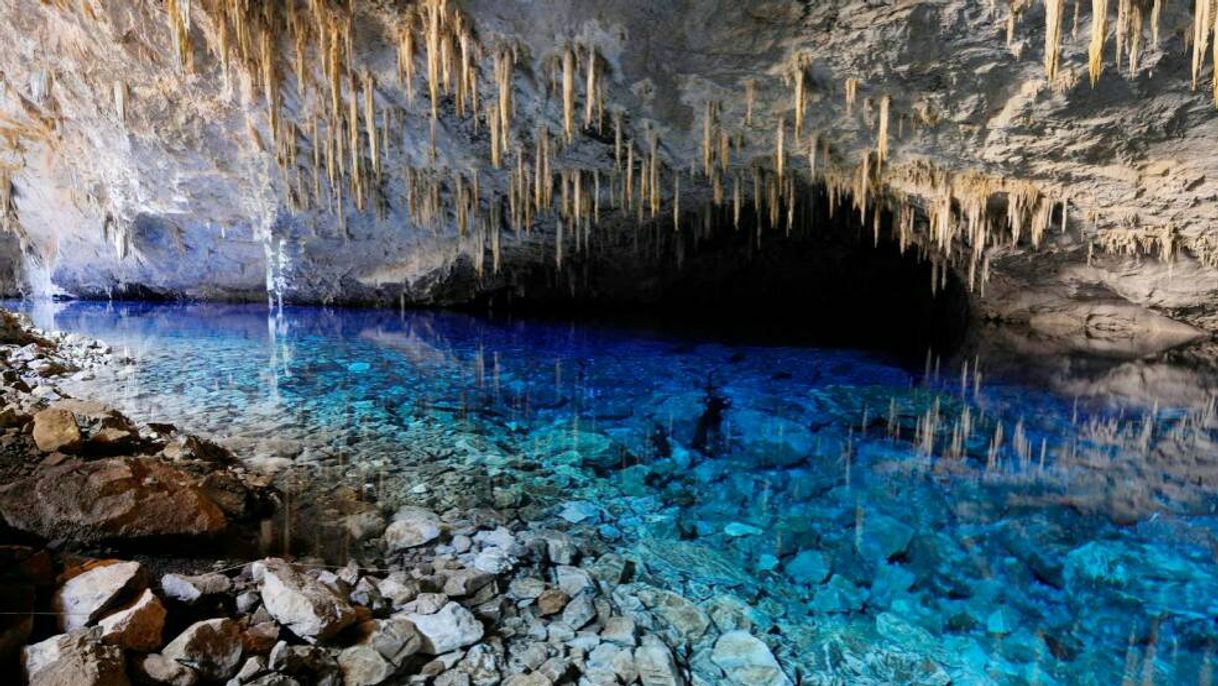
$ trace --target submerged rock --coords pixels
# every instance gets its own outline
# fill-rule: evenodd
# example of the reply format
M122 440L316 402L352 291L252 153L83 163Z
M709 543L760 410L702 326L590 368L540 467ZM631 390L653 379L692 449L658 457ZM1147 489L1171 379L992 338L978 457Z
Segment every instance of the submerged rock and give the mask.
M35 475L0 489L0 514L11 527L49 539L63 538L83 542L170 536L197 536L214 535L224 530L227 522L223 511L199 490L193 476L152 459L124 457L104 459L81 463L71 462L39 470Z
M728 682L734 686L791 686L792 682L782 671L777 661L765 643L745 631L732 631L724 634L716 641L710 658L727 676Z

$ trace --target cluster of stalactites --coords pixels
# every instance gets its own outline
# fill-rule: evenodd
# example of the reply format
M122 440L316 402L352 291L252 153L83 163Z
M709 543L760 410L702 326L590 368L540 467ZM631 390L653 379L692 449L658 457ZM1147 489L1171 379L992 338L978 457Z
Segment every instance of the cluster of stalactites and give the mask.
M1144 3L1139 0L1116 0L1115 24L1109 21L1110 0L1091 0L1091 15L1090 38L1087 51L1089 80L1093 87L1097 83L1104 66L1104 52L1110 28L1113 34L1115 45L1114 63L1119 70L1125 64L1131 76L1137 73L1143 48L1144 33L1149 30L1152 44L1158 45L1162 0L1153 0L1147 18ZM1065 13L1065 0L1044 0L1045 31L1043 60L1046 76L1051 83L1057 79L1061 63ZM1196 0L1192 41L1193 49L1192 76L1195 89L1210 35L1214 29L1212 0ZM1008 46L1013 42L1016 18L1031 4L1031 0L1009 0L1007 22ZM1078 31L1080 2L1076 0L1071 35L1076 36Z

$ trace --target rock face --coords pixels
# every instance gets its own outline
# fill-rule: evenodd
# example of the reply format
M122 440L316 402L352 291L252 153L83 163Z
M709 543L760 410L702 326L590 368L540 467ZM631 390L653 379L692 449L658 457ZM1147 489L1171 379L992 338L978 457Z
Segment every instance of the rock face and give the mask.
M226 519L222 510L195 486L195 477L152 459L130 458L112 458L79 463L68 463L40 470L36 475L0 488L0 515L12 527L50 539L67 538L84 542L122 538L133 539L163 536L201 536L217 534L226 527Z
M655 142L660 192L641 223L655 228L676 216L686 237L706 202L741 182L744 205L766 203L752 189L752 168L764 169L763 184L786 173L808 184L810 142L819 144L815 180L847 190L853 178L873 177L870 198L913 208L920 234L937 206L995 203L993 225L1002 236L984 250L990 285L972 295L982 315L1023 324L1071 343L1129 344L1136 333L1176 341L1218 329L1213 195L1218 191L1218 162L1212 157L1214 108L1204 93L1190 91L1190 3L1164 4L1156 45L1145 39L1135 75L1109 62L1094 86L1087 77L1087 31L1064 38L1057 75L1045 77L1043 5L984 10L965 0L884 6L853 0L831 2L702 0L684 3L610 2L453 3L480 49L478 127L466 101L449 91L431 108L422 49L398 62L399 6L357 3L351 23L353 92L331 105L310 18L299 42L276 34L269 72L281 75L265 93L257 57L243 65L232 46L219 58L232 24L211 6L194 6L180 55L162 4L111 2L85 10L69 4L3 0L0 17L14 38L0 47L0 108L15 143L0 164L0 223L17 227L0 245L0 285L46 293L267 297L312 301L455 302L498 291L576 292L619 300L662 291L679 253L697 270L692 240L651 236L663 257L653 259L612 239L636 232L638 214L616 212L626 157L644 165ZM502 232L486 217L508 215L535 186L509 176L508 168L536 169L542 127L553 159L547 184L590 195L599 181L596 258L577 251L570 225L560 234L554 208L533 208L531 233ZM500 45L512 45L508 130L492 129L484 108L502 98L494 64ZM351 156L350 145L329 133L354 115L359 164L332 180L326 160ZM1003 226L1006 207L1016 195L1027 200L1019 226ZM446 198L471 195L476 166L481 203L456 209ZM569 44L573 89L566 108L559 94ZM604 101L586 106L587 64ZM400 83L397 64L411 65L411 95ZM1048 230L1035 252L1028 241L1034 226ZM692 168L699 173L682 177L679 206L673 172ZM958 262L953 271L967 282L972 266ZM999 30L1012 10L1010 44ZM492 160L491 139L499 141L504 160ZM48 45L41 36L71 36L71 41ZM293 75L299 63L307 72L305 89ZM776 154L778 129L785 130L784 155Z

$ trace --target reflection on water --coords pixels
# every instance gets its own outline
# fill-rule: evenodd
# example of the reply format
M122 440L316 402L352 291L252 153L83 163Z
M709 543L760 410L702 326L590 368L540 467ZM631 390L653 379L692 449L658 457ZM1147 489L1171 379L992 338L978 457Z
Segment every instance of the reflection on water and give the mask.
M733 345L598 326L484 320L458 314L289 309L274 313L252 306L32 305L37 324L101 337L139 362L96 378L73 381L67 390L110 400L139 419L168 419L226 442L261 469L280 470L306 506L312 491L345 489L349 500L437 507L511 506L532 513L568 501L599 535L636 559L644 575L702 604L708 611L783 637L787 659L811 683L1209 683L1218 624L1218 521L1213 514L1218 483L1214 387L1203 373L1163 363L1041 358L1035 366L1004 353L991 368L983 351L954 362L928 356L925 366L911 371L878 354L794 347ZM325 549L331 535L317 526L300 536Z

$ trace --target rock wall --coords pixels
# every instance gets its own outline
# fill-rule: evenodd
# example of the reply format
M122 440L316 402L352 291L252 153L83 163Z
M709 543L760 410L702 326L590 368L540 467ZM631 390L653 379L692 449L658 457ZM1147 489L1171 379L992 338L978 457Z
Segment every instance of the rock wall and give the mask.
M246 11L226 0L174 3L190 16L175 23L164 3L147 0L0 0L0 24L12 28L0 46L0 189L0 217L19 242L17 289L27 293L99 297L125 295L332 302L453 303L504 290L523 295L538 271L575 291L595 271L604 294L637 290L639 277L678 270L678 256L723 242L698 240L736 225L737 206L758 210L758 241L783 241L791 226L812 228L835 198L863 229L909 234L905 241L972 287L975 311L990 319L1020 322L1051 336L1152 350L1216 330L1218 163L1211 153L1218 128L1204 59L1199 89L1192 90L1192 11L1182 3L1166 3L1155 27L1142 12L1117 45L1116 7L1108 21L1101 72L1093 86L1087 74L1090 4L1065 5L1059 71L1045 77L1045 6L1035 3L684 0L670 3L580 0L372 2L289 2ZM512 104L506 130L491 125L506 81ZM438 68L429 74L432 19ZM405 63L414 72L410 90L398 75ZM512 65L507 80L497 78L496 61ZM628 175L634 200L620 208ZM542 185L555 197L531 204Z

